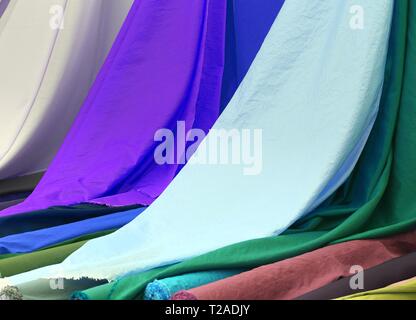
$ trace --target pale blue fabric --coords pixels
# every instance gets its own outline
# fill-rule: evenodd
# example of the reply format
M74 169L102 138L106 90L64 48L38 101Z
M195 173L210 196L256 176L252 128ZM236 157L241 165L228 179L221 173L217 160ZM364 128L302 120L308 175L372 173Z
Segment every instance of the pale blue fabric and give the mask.
M247 75L227 108L215 125L213 129L262 129L262 171L257 175L244 175L245 166L229 164L219 165L194 164L196 160L204 158L204 150L215 138L212 131L188 164L160 197L142 214L132 222L111 235L90 241L60 264L9 278L8 283L14 285L40 278L74 278L115 279L120 276L171 264L238 242L279 234L299 218L308 213L333 179L338 174L371 126L378 105L383 79L393 0L336 0L332 1L310 0L292 0L286 2ZM353 16L349 9L359 4L365 11L365 25L363 29L352 29L350 23Z

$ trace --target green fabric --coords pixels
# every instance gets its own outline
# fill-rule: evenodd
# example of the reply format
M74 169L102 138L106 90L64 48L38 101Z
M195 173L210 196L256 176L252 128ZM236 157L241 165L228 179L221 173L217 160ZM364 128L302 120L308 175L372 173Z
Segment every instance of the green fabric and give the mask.
M115 230L104 231L87 235L66 241L45 249L31 253L25 254L4 255L0 257L0 277L8 277L46 266L59 263L61 262L72 253L78 249L89 240L95 238L106 235L114 231Z
M411 0L395 1L395 11L382 99L380 110L375 126L361 158L349 180L327 201L313 213L298 222L283 235L239 243L174 265L124 277L114 282L82 291L81 296L85 299L140 299L147 284L157 278L159 279L190 272L238 268L252 268L302 254L330 244L359 239L384 237L414 229L416 224L416 92L414 88L416 81L416 33L416 3Z
M416 300L416 280L411 280L411 281L395 286L389 286L385 288L364 292L336 299L339 300Z

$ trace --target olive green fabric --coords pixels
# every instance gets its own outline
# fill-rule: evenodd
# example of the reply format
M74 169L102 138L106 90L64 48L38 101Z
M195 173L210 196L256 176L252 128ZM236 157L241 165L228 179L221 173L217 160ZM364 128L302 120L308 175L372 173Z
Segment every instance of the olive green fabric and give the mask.
M385 288L364 292L336 299L339 300L416 300L416 280L412 279L411 281L404 282L403 284L397 285L392 285Z
M4 255L0 256L0 277L9 277L17 274L22 273L49 265L60 263L73 252L78 249L89 240L95 238L109 234L115 230L111 230L109 231L104 231L87 235L66 241L48 248L43 249L32 253L24 254Z
M232 245L174 265L124 277L114 282L86 290L76 295L85 299L142 299L144 288L150 281L189 272L237 268L252 268L298 255L331 244L357 239L384 237L414 229L416 224L416 92L414 88L416 81L416 2L409 0L395 1L395 9L382 100L377 121L361 158L349 180L317 210L294 225L284 235L249 241Z

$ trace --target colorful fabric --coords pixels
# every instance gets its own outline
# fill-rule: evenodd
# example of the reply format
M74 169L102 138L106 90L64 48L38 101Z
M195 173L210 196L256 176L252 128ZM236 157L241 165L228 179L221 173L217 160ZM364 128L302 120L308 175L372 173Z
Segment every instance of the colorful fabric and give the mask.
M359 293L365 291L379 289L399 281L404 281L415 275L416 275L416 254L414 251L413 253L388 261L382 264L361 272L360 275L356 275L346 278L341 279L321 288L315 290L297 298L297 300L328 300L340 297ZM357 276L362 276L362 280L359 280Z
M377 240L360 240L342 243L323 248L272 264L266 265L244 273L186 291L181 291L173 296L174 300L190 299L195 300L290 300L335 281L341 277L347 277L352 273L353 267L358 265L365 270L390 260L416 251L416 231L390 238Z
M352 240L385 237L414 229L416 225L416 203L414 198L416 182L416 150L416 115L413 107L416 103L416 98L413 93L413 85L416 81L415 64L416 54L414 45L416 21L416 7L412 1L394 1L395 9L380 112L363 154L352 175L338 192L312 213L293 225L283 235L243 242L220 249L171 266L125 276L111 283L86 290L82 292L84 298L93 299L129 299L142 297L146 285L153 280L191 272L239 268L252 268L282 260L328 245Z
M82 204L80 205L65 207L53 207L43 210L35 211L22 214L0 217L0 237L4 237L21 233L31 232L37 230L50 228L62 225L74 223L80 221L99 217L119 212L121 213L128 210L139 209L139 206L113 207L107 207L102 205Z
M263 128L263 169L259 175L246 176L242 174L243 166L229 165L221 166L187 165L159 199L134 221L111 235L89 242L59 265L8 279L13 285L41 278L57 277L70 278L89 277L95 279L111 279L127 273L143 271L179 262L233 243L281 233L294 221L305 214L321 193L359 141L377 109L383 78L392 8L392 1L374 2L365 5L372 7L367 16L367 28L356 34L343 21L349 17L347 7L353 3L343 1L329 2L296 0L286 3L245 79L230 104L215 125L213 129L248 128ZM211 137L211 132L192 159L199 159ZM181 240L181 246L172 251L171 244ZM223 201L234 204L224 211ZM321 52L325 62L316 59L317 52ZM318 87L315 78L319 74L322 81ZM335 29L340 36L334 39L332 35ZM322 19L311 18L319 12ZM282 149L286 152L284 157L278 157ZM207 202L206 195L216 192ZM294 23L298 26L294 31L291 27ZM189 199L189 190L194 191ZM306 94L296 94L300 90ZM305 108L312 104L315 108ZM319 148L321 152L312 152Z
M115 230L110 231L107 231L86 235L60 243L45 249L31 253L25 254L13 254L0 256L0 277L7 277L26 272L38 268L62 262L65 258L78 249L89 240L97 237L107 235Z
M90 234L102 231L118 229L130 222L146 209L144 208L116 213L72 223L34 231L12 235L0 238L0 254L23 253L27 253L42 249L42 248L49 247L58 243L87 234Z
M260 1L254 0L228 0L227 5L227 24L225 58L225 63L222 90L221 103L221 109L224 110L244 78L261 47L270 29L282 7L285 0L264 0Z
M61 149L34 192L23 204L5 210L0 214L7 215L42 209L57 205L66 205L87 202L117 206L128 204L147 204L157 197L176 174L181 165L175 164L160 165L153 159L156 146L155 135L159 129L166 128L176 133L177 121L184 121L184 133L193 127L207 131L218 117L220 103L221 83L224 63L225 17L226 9L224 1L212 0L197 1L190 4L188 0L167 0L157 1L141 0L135 2L110 53ZM182 159L180 154L176 163Z
M71 125L80 107L127 12L129 0L120 0L120 7L111 6L112 1L100 0L85 1L81 0L41 0L37 1L15 0L9 4L0 21L0 179L7 178L44 171L56 153ZM110 20L100 13L110 7L122 14L114 14ZM64 26L60 23L64 18Z

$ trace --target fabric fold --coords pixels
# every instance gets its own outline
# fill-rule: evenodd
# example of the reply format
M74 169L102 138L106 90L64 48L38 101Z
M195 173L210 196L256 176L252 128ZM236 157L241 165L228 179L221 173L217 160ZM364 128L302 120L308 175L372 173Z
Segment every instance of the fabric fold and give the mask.
M278 262L260 267L231 277L173 295L173 300L189 299L190 297L194 300L290 300L335 281L342 277L347 277L357 271L353 268L359 266L361 270L365 270L393 259L414 252L416 248L416 231L386 239L372 240L360 240L333 245Z
M129 8L130 0L121 0L119 7L112 7L113 11L120 12L109 19L101 14L112 4L112 0L92 0L87 2L80 0L40 0L36 2L21 0L12 0L9 5L0 22L0 179L36 173L45 170L57 151L70 127L90 87Z
M306 214L362 136L378 104L382 85L393 1L366 1L366 28L352 33L348 22L350 18L349 8L357 1L335 1L329 2L297 0L286 2L250 70L230 104L212 129L262 129L262 171L257 175L243 176L243 165L187 165L165 191L147 210L131 223L109 236L91 241L59 265L10 278L12 285L39 278L48 277L107 279L111 280L123 275L173 264L228 245L281 233L300 217ZM203 158L204 147L215 138L211 132L191 159ZM226 201L234 205L226 209L221 205ZM183 244L173 250L171 245L179 241ZM216 190L207 202L206 194L212 194L212 190ZM193 190L192 197L188 197L189 190Z
M184 0L171 0L154 1L144 0L135 2L112 49L63 145L43 178L31 196L22 204L3 211L2 216L57 206L89 202L111 206L121 206L125 204L149 204L162 191L181 167L182 153L178 152L174 163L158 164L153 157L158 143L154 143L159 129L170 129L177 138L177 121L183 121L185 134L194 127L207 132L218 117L224 60L225 16L225 3L219 4L213 0L205 0L191 3Z
M325 286L310 292L297 298L296 300L324 300L335 299L344 296L361 293L365 291L374 290L408 279L416 275L416 254L414 251L407 255L393 259L369 269L361 273L362 277L362 287L355 288L358 286L351 287L351 283L357 284L356 275L355 278L350 277L341 279Z
M6 10L8 5L9 5L10 1L11 0L0 0L0 18L1 18L3 14Z
M385 75L381 106L375 125L361 157L351 176L338 191L312 213L295 223L282 235L247 241L219 249L180 263L144 272L130 274L113 282L84 290L79 294L85 299L136 299L142 297L146 285L155 279L161 279L192 272L239 268L250 269L296 256L329 245L353 240L385 237L412 230L416 227L416 203L414 198L416 181L415 166L416 135L414 106L416 102L413 92L416 75L415 69L416 51L413 42L416 24L416 7L413 1L394 1L394 16Z
M0 237L5 237L21 233L32 232L37 230L50 228L94 218L101 217L116 213L122 213L129 210L137 209L141 206L130 206L113 208L100 205L84 204L66 207L53 207L43 210L35 211L17 215L13 215L4 217L0 217Z
M144 208L115 213L99 217L84 220L76 222L30 232L21 233L0 238L0 254L28 253L48 247L72 238L107 230L114 230L120 228L128 223L138 216L138 215L146 209Z

